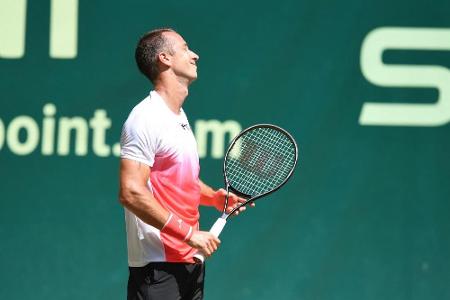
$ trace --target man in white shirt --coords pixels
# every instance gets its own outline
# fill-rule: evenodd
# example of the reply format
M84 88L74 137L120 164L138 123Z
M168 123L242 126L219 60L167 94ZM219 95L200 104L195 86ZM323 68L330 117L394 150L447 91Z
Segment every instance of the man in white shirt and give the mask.
M120 188L120 201L125 208L129 266L128 299L203 299L204 264L194 264L193 255L199 250L208 257L217 249L220 243L219 239L208 232L199 230L199 205L214 206L221 211L224 201L225 191L221 189L216 191L199 180L199 162L195 140L182 107L184 101L188 94L188 87L197 77L197 67L198 55L189 49L187 44L179 34L168 28L152 30L141 38L136 49L136 61L140 71L154 84L154 90L133 109L123 127L121 139ZM229 211L244 200L231 194Z

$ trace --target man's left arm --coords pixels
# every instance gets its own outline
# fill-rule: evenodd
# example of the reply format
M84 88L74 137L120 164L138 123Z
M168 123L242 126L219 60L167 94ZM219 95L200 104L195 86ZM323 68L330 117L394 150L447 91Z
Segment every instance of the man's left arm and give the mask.
M218 211L222 211L225 203L226 191L222 189L215 190L200 180L200 189L201 195L200 200L200 204L206 206L211 206L215 207ZM226 212L228 213L232 211L236 207L240 204L246 202L246 200L230 192L228 200L228 206ZM244 206L237 210L233 215L237 215L247 208ZM250 206L254 206L253 202Z

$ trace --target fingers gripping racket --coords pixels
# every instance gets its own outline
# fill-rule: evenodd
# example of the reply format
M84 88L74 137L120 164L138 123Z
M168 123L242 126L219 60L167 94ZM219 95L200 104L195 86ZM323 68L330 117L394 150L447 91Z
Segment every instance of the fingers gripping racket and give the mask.
M286 183L293 173L297 162L298 154L298 150L296 142L290 134L281 128L274 125L266 124L259 124L250 127L244 130L233 139L226 153L223 166L223 170L226 193L225 202L221 218L220 216L209 231L217 237L218 237L226 224L228 217L241 207L251 203L258 199L271 193L277 190ZM230 191L247 200L227 213L228 201ZM204 262L205 257L203 253L197 252L193 257L198 264Z

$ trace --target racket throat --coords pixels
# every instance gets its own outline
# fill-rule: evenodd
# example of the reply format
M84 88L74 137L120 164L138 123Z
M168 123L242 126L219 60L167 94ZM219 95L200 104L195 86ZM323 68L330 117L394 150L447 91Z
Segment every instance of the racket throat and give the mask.
M224 219L226 221L230 215L231 214L228 214L224 212L223 212L219 219Z
M222 219L225 214L226 216L226 210L228 206L229 196L229 185L227 182L226 187L226 194L225 198L224 205L222 212L222 215L221 217Z

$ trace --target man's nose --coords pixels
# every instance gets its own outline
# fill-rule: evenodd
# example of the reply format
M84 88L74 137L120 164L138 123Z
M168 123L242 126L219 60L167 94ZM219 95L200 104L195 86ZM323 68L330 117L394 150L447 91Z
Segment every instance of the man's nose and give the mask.
M195 61L199 60L199 54L198 56L195 52L191 51L193 58Z

